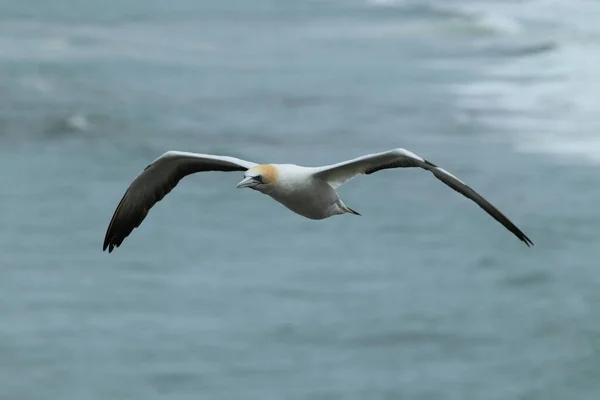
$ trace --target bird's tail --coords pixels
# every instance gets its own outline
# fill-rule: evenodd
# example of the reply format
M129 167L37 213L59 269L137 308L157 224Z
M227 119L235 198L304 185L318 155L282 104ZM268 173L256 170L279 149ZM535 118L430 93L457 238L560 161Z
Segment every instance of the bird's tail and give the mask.
M349 213L355 215L361 216L361 214L347 206L340 200L339 201L339 205L342 210L346 213Z

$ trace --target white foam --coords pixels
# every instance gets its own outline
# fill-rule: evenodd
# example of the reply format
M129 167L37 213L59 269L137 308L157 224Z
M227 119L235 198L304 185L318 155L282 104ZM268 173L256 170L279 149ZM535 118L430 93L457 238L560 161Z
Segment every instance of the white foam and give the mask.
M401 2L398 0L368 0L367 3L377 6L386 6L395 5Z
M68 117L65 122L67 127L74 130L85 131L89 129L90 125L88 118L84 114L78 113Z
M572 137L567 140L562 135L551 135L547 134L531 134L522 136L515 144L516 150L525 153L531 153L551 155L561 159L571 164L588 163L600 164L600 137L588 136Z
M517 20L509 17L509 16L498 13L494 14L490 13L482 13L474 16L475 25L481 28L497 33L509 35L515 35L522 32L522 26Z

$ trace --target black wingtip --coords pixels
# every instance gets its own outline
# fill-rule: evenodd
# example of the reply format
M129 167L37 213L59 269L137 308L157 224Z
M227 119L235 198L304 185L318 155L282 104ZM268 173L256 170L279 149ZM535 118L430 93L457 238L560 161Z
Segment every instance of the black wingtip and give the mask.
M116 245L107 238L104 243L103 246L103 252L107 250L108 248L108 253L112 253Z
M534 246L534 244L524 233L519 230L517 232L513 232L517 237L529 247Z

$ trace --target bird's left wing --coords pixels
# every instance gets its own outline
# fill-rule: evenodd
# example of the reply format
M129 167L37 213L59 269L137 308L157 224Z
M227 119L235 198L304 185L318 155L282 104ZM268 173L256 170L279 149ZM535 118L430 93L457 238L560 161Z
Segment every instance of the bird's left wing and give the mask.
M123 241L133 230L141 224L150 209L175 187L181 179L190 174L207 171L246 171L258 164L233 157L174 151L168 151L162 155L145 168L133 181L122 198L115 211L107 230L103 246L103 251L108 248L110 253L116 247L120 246Z
M454 190L473 201L522 241L528 246L533 244L530 239L499 210L457 177L436 165L405 149L399 148L388 151L367 155L335 164L316 168L313 175L326 181L335 189L355 177L361 175L368 175L384 169L418 167L430 171L435 177Z

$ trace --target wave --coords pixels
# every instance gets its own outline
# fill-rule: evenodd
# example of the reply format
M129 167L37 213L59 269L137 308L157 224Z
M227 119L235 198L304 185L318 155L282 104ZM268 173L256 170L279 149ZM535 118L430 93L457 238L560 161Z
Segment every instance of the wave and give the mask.
M600 137L597 132L600 121L597 112L597 99L600 93L596 84L597 76L595 65L600 61L600 46L563 41L560 47L551 52L532 52L529 57L506 58L492 66L481 67L478 80L458 85L455 91L457 98L457 108L474 117L474 122L493 126L506 133L504 139L512 143L514 149L519 152L557 157L572 163L600 163ZM503 110L503 115L498 115L497 110Z
M307 35L313 38L326 39L373 39L424 36L506 36L522 34L523 28L518 19L499 12L472 11L458 4L445 1L433 2L415 2L387 0L371 0L366 3L366 7L359 8L352 13L333 18L319 20L307 25Z
M75 25L66 27L62 25L38 22L6 22L0 32L0 61L65 60L89 60L121 58L141 60L191 62L194 55L215 50L213 43L199 39L199 35L192 26L184 24L174 25L129 24L114 26Z

